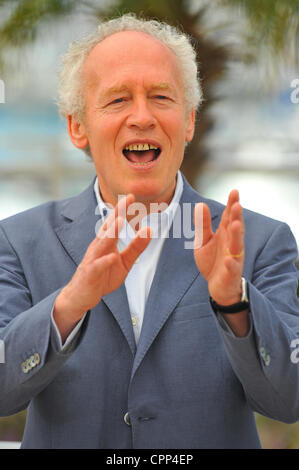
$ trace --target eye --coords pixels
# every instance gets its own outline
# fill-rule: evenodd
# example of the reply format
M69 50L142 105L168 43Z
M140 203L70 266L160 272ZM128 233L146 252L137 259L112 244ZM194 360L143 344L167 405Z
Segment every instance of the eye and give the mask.
M171 103L173 100L174 99L170 96L168 95L156 94L158 95L153 95L152 99L158 104L162 105L160 106L165 105Z
M113 100L110 104L116 104L120 103L124 101L124 98L120 97L121 98L117 98Z

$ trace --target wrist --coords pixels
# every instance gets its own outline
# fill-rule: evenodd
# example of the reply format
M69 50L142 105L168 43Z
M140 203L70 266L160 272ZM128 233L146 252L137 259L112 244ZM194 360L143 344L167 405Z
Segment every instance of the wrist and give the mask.
M53 314L56 322L56 318L62 318L67 319L71 323L77 323L83 317L87 310L79 306L74 304L74 303L71 299L72 297L69 292L67 287L63 288L57 297L54 306Z
M216 296L217 299L210 297L210 303L215 313L230 314L241 313L239 312L245 311L249 309L249 299L247 285L246 281L242 276L241 280L240 291L239 295L227 297L220 300L220 296Z
M64 288L59 294L56 299L53 310L53 319L59 331L61 338L63 344L73 329L80 320L84 315L87 311L82 311L77 309L69 302L68 295L66 295Z
M242 297L242 280L240 279L239 283L234 285L230 285L224 289L218 289L215 292L215 288L212 293L210 293L211 298L218 304L225 306L227 306L240 302Z

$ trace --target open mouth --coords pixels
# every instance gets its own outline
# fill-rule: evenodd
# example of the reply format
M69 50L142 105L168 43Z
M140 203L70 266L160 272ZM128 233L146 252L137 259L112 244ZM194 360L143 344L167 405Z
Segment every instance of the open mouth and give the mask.
M157 160L161 152L160 148L152 144L148 143L137 143L135 144L131 144L126 146L123 150L123 154L127 160L136 165L145 166L150 164L154 161Z

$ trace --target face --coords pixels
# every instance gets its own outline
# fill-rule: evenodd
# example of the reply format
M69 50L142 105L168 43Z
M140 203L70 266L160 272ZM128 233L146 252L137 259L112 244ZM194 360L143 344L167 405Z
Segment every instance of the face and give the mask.
M137 201L147 204L154 202L164 202L169 203L174 193L177 173L183 159L185 144L192 139L194 128L194 110L187 116L181 76L176 57L166 46L155 39L143 33L131 31L113 34L94 47L84 63L83 73L86 102L84 121L79 123L70 115L68 119L69 131L73 143L80 149L89 144L98 177L101 194L105 202L115 205L118 200L118 195L133 193Z

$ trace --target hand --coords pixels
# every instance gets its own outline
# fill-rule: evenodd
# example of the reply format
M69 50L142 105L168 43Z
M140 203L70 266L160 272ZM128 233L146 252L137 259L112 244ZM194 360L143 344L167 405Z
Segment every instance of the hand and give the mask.
M101 227L96 237L89 246L82 260L70 282L65 286L57 297L54 310L54 319L63 338L65 338L74 326L84 315L89 310L99 303L103 295L107 294L117 289L124 281L130 269L138 257L148 245L150 241L151 232L149 227L145 227L138 231L136 236L128 246L121 252L118 251L117 246L118 237L124 223L124 218L119 216L119 214L125 214L128 206L134 202L135 197L131 194L120 200L113 212L109 215L104 223Z
M211 218L209 209L207 205L203 203L197 204L194 211L195 233L195 243L194 256L197 267L208 283L209 292L212 298L218 303L222 305L230 305L241 301L241 281L244 259L244 239L245 229L242 214L242 207L239 201L239 194L237 190L230 191L227 205L224 211L217 232L213 233L211 225ZM200 234L202 229L202 245L197 247ZM203 214L202 220L203 226L200 225L201 221L199 216L201 209Z

